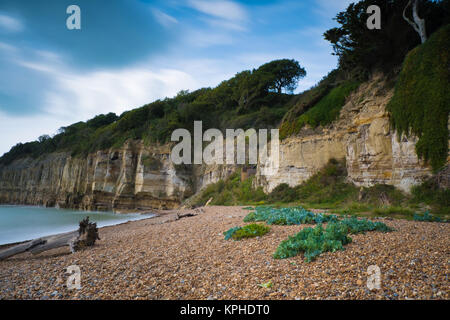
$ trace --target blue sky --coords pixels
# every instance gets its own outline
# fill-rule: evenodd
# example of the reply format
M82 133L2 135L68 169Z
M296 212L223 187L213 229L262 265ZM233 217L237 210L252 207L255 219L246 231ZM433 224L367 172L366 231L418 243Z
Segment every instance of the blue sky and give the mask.
M0 150L0 156L17 143L31 141L43 134L54 134L58 128L79 121L84 121L100 113L116 112L117 114L160 98L171 97L181 90L213 86L243 70L255 68L264 63L278 58L294 58L308 71L307 77L299 82L298 93L313 85L336 66L336 57L331 55L332 48L322 37L323 32L337 24L331 19L340 11L347 7L351 0L284 0L274 1L182 0L0 0ZM81 8L81 30L68 30L66 26L66 8L73 3Z

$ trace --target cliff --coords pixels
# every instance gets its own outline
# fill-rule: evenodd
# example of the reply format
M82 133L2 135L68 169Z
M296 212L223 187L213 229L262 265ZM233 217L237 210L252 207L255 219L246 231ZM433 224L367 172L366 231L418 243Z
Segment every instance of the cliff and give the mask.
M182 198L192 193L190 175L183 173L177 173L169 158L169 146L158 146L146 147L141 143L128 142L121 148L117 150L99 151L84 159L71 157L68 153L55 153L36 159L27 158L14 161L10 166L0 168L0 203L27 204L66 207L94 210L115 210L139 208L172 208L178 205Z
M283 140L280 145L280 167L277 174L272 176L263 176L260 169L265 164L260 164L257 176L256 183L262 186L266 192L271 192L278 184L286 183L292 186L298 185L309 178L328 162L332 158L346 160L348 180L359 186L370 186L376 184L384 184L393 185L407 192L413 185L418 184L426 177L431 175L431 169L418 159L415 149L416 139L403 137L398 141L396 132L391 129L389 118L386 107L393 95L393 89L386 89L386 84L382 75L376 75L369 81L363 84L354 92L350 95L340 113L339 119L335 121L329 126L316 128L304 127L298 135Z
M48 154L35 159L29 157L16 160L6 166L0 166L0 203L55 206L94 210L123 210L159 208L168 209L176 207L186 198L197 192L207 185L229 176L235 168L228 166L174 166L170 160L170 144L145 146L141 141L129 141L122 148L99 151L85 158L73 157L68 153L61 152ZM340 113L340 118L328 126L314 129L306 127L297 135L283 140L280 146L280 167L278 173L272 176L260 175L264 163L258 165L255 182L269 192L282 182L294 186L308 179L332 158L346 160L349 181L362 186L369 186L377 183L393 185L405 191L432 174L431 169L418 159L415 149L416 139L403 137L398 141L396 132L391 129L386 106L393 94L393 90L388 90L383 77L379 75L362 85L350 95Z

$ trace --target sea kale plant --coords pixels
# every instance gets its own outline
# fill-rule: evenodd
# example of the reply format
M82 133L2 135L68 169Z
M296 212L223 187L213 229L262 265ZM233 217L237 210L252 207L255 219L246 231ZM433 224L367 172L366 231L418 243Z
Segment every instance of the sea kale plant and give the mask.
M333 215L325 215L321 213L317 214L306 210L302 207L298 206L299 207L281 208L279 209L271 207L265 206L260 206L255 208L255 211L250 213L244 218L244 222L260 221L264 221L270 225L289 225L312 224L320 223L325 222L337 221L337 216Z
M315 228L305 228L295 235L290 237L279 245L272 258L279 259L283 259L295 256L304 251L305 259L308 263L312 261L323 252L334 252L338 250L344 250L344 246L352 241L348 234L364 233L366 231L376 231L388 232L394 230L380 222L373 222L366 219L358 219L354 217L338 221L334 221L327 224L325 229L320 222Z

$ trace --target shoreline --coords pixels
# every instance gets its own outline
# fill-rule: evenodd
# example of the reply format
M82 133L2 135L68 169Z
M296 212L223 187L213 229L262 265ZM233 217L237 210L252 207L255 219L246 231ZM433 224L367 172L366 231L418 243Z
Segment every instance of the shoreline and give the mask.
M232 227L245 225L243 219L248 212L240 207L225 207L213 206L203 208L194 216L183 218L176 216L194 211L189 209L163 211L156 217L99 228L100 239L94 246L72 254L62 248L35 255L24 253L0 262L0 299L221 299L291 299L448 299L450 295L448 276L448 254L450 225L445 223L433 223L402 220L382 220L397 231L389 233L371 232L351 236L353 240L343 251L322 253L314 262L306 263L302 254L288 259L276 260L271 257L279 243L309 225L289 226L270 225L271 231L262 237L238 241L225 241L222 233ZM382 290L369 291L366 286L367 268L371 265L378 265L382 273ZM73 264L80 266L82 290L69 290L66 286L67 275L64 269ZM271 288L263 288L259 285L270 281L274 284Z
M65 210L83 213L90 214L88 213L99 214L112 214L120 216L121 215L126 218L127 215L140 216L146 215L149 217L140 217L125 221L120 221L115 222L114 220L108 221L91 221L99 224L105 223L107 224L97 228L99 229L107 227L119 225L127 223L132 221L136 221L150 219L157 217L162 214L156 210L152 211L146 210L141 211L135 210L127 212L100 211L81 210L65 208L49 207L33 205L26 205L4 204L0 204L0 208L3 207L17 207L22 208L24 207L29 208L50 209ZM76 230L76 227L72 230L68 230L63 232L45 232L40 235L33 238L17 241L4 243L0 243L0 250L1 250L17 245L25 243L38 238L43 237L60 234L62 233Z

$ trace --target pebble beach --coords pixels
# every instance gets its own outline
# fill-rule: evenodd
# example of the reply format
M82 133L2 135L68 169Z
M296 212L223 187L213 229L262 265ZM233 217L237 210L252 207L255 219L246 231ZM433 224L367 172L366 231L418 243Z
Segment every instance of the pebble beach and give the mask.
M193 212L193 210L184 210L161 212L158 217L98 229L101 240L93 246L72 254L68 248L59 248L36 255L23 253L0 262L0 299L237 299L282 299L286 300L327 299L449 299L450 290L449 273L450 243L450 224L383 219L379 220L396 230L390 233L372 232L350 236L353 240L343 251L322 253L314 262L306 263L302 254L288 259L276 260L271 257L280 242L309 225L289 226L270 226L271 232L261 237L237 241L224 239L223 232L233 227L245 225L243 218L249 211L239 207L225 207L213 206L200 209L197 215L177 219L177 214ZM75 264L81 269L81 289L68 289L66 268ZM381 289L369 290L367 268L372 265L379 266L381 273Z

